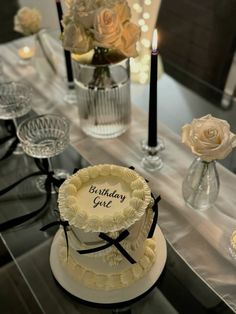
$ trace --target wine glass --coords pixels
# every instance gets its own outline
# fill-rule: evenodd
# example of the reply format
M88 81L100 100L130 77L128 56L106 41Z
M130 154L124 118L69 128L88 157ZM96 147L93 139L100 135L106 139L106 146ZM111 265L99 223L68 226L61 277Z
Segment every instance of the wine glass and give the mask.
M69 132L70 128L69 121L64 117L60 115L54 114L39 115L41 116L32 117L24 121L18 126L17 131L17 135L22 145L24 152L28 155L35 158L43 159L47 159L49 167L48 171L53 171L53 177L57 179L64 179L68 177L69 173L62 169L53 169L51 158L63 152L66 147L69 143ZM45 182L47 175L45 175L38 178L37 186L40 191L45 191Z
M31 109L32 90L26 85L23 83L15 82L7 82L0 84L0 119L7 120L12 120L16 130L18 124L17 122L17 118L21 117L27 114ZM18 145L14 152L16 154L21 154L23 153L22 149Z

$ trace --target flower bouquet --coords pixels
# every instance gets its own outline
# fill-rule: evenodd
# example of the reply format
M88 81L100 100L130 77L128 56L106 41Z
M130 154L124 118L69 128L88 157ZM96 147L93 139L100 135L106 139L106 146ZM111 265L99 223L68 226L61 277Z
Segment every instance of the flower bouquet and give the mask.
M130 9L126 0L65 0L67 7L67 14L64 15L63 22L64 29L63 40L64 48L72 52L72 53L81 55L93 50L92 64L97 64L101 65L116 62L123 58L137 56L136 43L140 36L140 28L130 21L131 15Z
M219 179L216 167L216 160L223 159L229 154L236 145L236 135L230 131L230 126L227 121L216 118L209 114L199 119L194 119L191 124L187 124L182 127L182 142L188 146L196 157L189 169L188 173L183 182L182 191L183 189L183 196L186 202L190 207L201 210L209 208L215 201L219 192Z
M72 52L75 81L78 96L80 123L84 132L90 135L101 138L106 138L118 136L126 130L130 121L130 79L129 58L137 56L136 43L139 39L140 33L139 27L131 22L131 12L126 0L65 0L67 7L67 11L63 18L64 31L62 37L63 45L65 49Z

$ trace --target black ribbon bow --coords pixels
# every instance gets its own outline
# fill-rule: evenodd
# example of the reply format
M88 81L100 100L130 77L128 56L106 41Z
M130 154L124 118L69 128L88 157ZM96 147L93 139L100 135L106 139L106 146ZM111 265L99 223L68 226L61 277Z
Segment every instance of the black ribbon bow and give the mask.
M49 171L49 164L47 159L44 159L41 161L37 159L34 159L37 166L38 166L39 170L39 171L32 173L17 181L11 185L4 189L0 191L0 196L3 195L11 190L24 181L31 177L40 175L45 174L46 176L45 182L46 198L44 202L41 207L31 212L8 220L0 224L0 232L4 231L11 228L19 225L29 220L45 210L51 198L52 184L54 187L58 187L63 183L64 179L58 179L54 177L54 173L53 171Z
M149 231L147 239L148 238L152 238L154 234L158 219L158 204L161 199L161 198L160 194L159 196L155 198L152 192L151 194L154 200L154 205L153 203L152 209L154 213L154 215L153 219L152 224Z
M67 257L68 259L69 251L69 244L67 232L67 227L69 227L69 223L68 221L64 221L60 219L57 221L55 221L48 224L44 226L39 230L42 231L46 231L47 229L58 225L63 227L65 237L66 241L67 251Z
M107 244L97 247L90 249L81 250L77 250L78 253L81 254L85 254L94 253L100 251L101 251L113 245L117 248L122 255L132 264L137 263L121 245L120 242L126 238L129 234L129 232L128 230L124 230L116 239L114 239L110 237L106 234L104 233L100 233L99 236L102 239L108 242Z

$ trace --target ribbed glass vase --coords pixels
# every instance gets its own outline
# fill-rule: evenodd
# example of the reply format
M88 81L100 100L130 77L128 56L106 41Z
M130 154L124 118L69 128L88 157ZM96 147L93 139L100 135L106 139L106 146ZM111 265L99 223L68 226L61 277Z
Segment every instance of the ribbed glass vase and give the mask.
M130 123L131 112L130 89L130 73L129 58L116 63L100 65L83 64L73 59L74 77L78 101L79 114L80 122L80 126L85 133L96 138L112 138L118 136L126 131Z
M219 178L218 173L216 167L216 162L214 161L208 162L204 161L199 158L195 158L189 169L182 186L183 197L187 205L194 209L203 210L207 209L213 205L216 200L219 193Z

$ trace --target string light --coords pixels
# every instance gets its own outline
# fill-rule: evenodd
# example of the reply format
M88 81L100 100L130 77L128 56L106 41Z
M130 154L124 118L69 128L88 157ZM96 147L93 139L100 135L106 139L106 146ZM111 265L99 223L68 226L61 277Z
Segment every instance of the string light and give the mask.
M130 60L131 76L132 80L137 82L143 84L147 83L149 79L150 63L150 58L151 36L152 28L155 23L153 14L154 6L157 13L160 4L157 4L156 0L128 0L133 3L131 5L133 12L133 17L135 17L137 22L136 23L140 26L141 30L141 36L140 40L137 44L137 49L139 56L135 58ZM159 72L161 69L163 64L159 65Z
M143 19L139 19L138 24L141 26L145 25L145 20Z
M133 4L133 8L137 13L141 13L143 9L139 3L135 3Z
M149 29L148 25L144 24L146 25L142 25L141 28L142 32L147 32Z
M151 44L151 41L145 38L141 39L141 44L146 48L150 48Z
M144 12L143 14L143 18L146 19L150 19L150 14L148 12Z
M144 0L144 4L148 6L151 5L152 1L153 0Z

